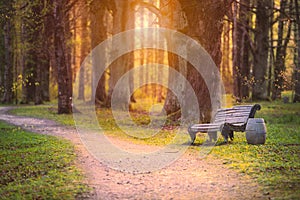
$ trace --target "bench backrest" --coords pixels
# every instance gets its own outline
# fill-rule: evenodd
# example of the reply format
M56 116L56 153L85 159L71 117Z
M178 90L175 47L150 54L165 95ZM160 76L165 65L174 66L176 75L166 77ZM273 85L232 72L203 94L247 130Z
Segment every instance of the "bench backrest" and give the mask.
M247 105L235 106L231 108L219 109L216 114L214 118L214 123L215 123L226 124L224 123L230 124L236 126L242 126L246 124L249 118L254 118L256 111L261 109L261 106L258 104L254 104L256 105Z

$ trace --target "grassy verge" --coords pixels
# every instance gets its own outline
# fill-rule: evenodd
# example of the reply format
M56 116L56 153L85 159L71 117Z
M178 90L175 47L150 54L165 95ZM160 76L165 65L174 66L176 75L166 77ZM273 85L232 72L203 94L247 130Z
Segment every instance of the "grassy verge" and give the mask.
M262 110L258 112L256 117L261 117L265 119L267 128L267 139L265 145L248 145L245 138L245 133L235 133L236 139L230 144L217 146L213 149L212 154L227 161L223 162L229 166L255 178L264 186L266 191L270 191L280 199L300 199L300 104L284 104L280 102L261 102Z
M18 106L17 108L10 111L11 114L14 114L24 116L28 116L40 118L44 118L56 121L57 122L64 125L70 125L70 126L74 125L73 115L62 114L58 115L57 112L57 105L55 105L52 103L47 103L47 104L35 106L35 105Z
M218 145L213 148L212 155L218 158L223 159L225 164L229 167L251 176L260 182L264 187L266 191L279 198L292 199L300 199L300 104L285 104L280 101L275 102L259 102L262 106L262 110L257 112L256 117L261 117L265 119L267 128L267 140L265 145L248 145L245 137L245 133L236 133L234 141L227 145ZM104 130L106 130L109 135L135 141L139 143L154 145L164 145L170 141L174 135L174 129L168 130L164 130L152 137L147 139L139 140L120 132L120 128L117 127L112 115L109 110L102 109L98 114L99 123ZM19 108L13 112L18 114L49 118L57 121L63 124L72 125L72 115L63 116L55 114L55 109L48 105L44 106L35 106ZM147 124L150 118L140 113L133 113L132 119L140 125ZM194 146L190 148L199 151L200 146ZM200 136L197 142L202 142L205 138Z
M83 178L79 169L77 169L74 163L75 156L73 147L69 142L55 138L50 136L34 134L6 124L0 121L0 195L1 199L74 199L80 196L82 197L88 191L88 187L81 183L82 179Z
M170 126L163 130L159 131L152 137L147 136L152 135L153 131L146 125L150 122L150 118L144 113L137 112L133 112L131 116L134 122L142 127L138 131L133 127L127 124L126 123L127 119L123 120L125 123L123 128L127 130L127 132L132 131L133 135L141 133L141 129L143 134L145 135L145 139L141 139L138 137L134 137L130 136L121 130L118 126L110 109L102 108L97 110L97 116L99 124L106 134L112 137L117 137L126 140L130 140L137 143L151 145L164 145L169 143L173 139L175 128ZM73 115L57 115L57 105L49 104L44 105L34 106L35 105L25 106L20 106L10 111L11 114L41 118L45 118L53 120L61 124L66 125L73 126L75 125ZM97 124L92 124L92 123L89 117L84 117L82 120L89 128L94 127L99 125ZM161 128L159 127L152 127L155 128Z

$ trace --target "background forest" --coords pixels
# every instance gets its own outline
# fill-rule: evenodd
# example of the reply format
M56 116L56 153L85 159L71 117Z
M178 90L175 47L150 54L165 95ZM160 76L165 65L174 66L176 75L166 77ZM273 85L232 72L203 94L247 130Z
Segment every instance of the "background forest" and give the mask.
M126 1L116 0L32 0L16 0L10 1L0 0L0 94L2 103L40 104L58 98L58 113L72 113L72 85L76 76L80 79L78 98L87 101L95 101L101 106L110 107L111 95L116 81L127 71L132 68L146 63L161 63L168 64L185 76L191 84L201 102L199 106L203 109L207 106L208 99L207 90L201 77L190 64L173 54L152 49L144 49L130 53L115 61L97 83L88 82L84 77L91 72L79 71L80 65L93 48L111 36L129 29L144 27L163 27L179 31L191 37L200 43L211 56L221 71L227 94L233 94L236 101L259 100L273 100L281 98L283 90L292 90L292 102L300 101L300 25L299 0L215 0L211 1L191 0L130 0ZM175 113L179 108L177 100L171 92L159 85L145 85L131 97L133 103L143 96L163 103L168 114ZM149 68L147 72L131 77L127 86L131 88L133 84L142 79L151 80L162 78L168 78L172 83L172 77ZM156 37L155 32L148 35L135 35L136 42L141 42L150 37ZM94 84L98 84L96 95L92 94L89 88Z
M0 197L6 199L92 199L94 190L99 193L99 198L116 199L212 199L300 199L300 52L300 0L0 0ZM195 114L197 121L210 122L214 99L218 101L220 97L213 99L209 93L209 85L189 60L170 51L177 43L167 34L163 38L156 31L158 27L174 31L178 34L188 36L202 46L211 57L221 74L226 93L225 97L233 104L260 104L262 108L255 117L264 119L267 130L267 139L264 145L251 145L247 143L244 133L235 133L235 139L225 144L220 137L203 160L201 150L205 149L206 134L198 134L194 145L187 145L180 140L177 146L187 148L187 154L159 171L142 174L131 174L111 169L91 155L80 139L79 130L85 128L92 129L100 127L113 144L127 151L138 147L148 153L148 149L162 149L173 142L178 130L188 139L188 128L184 122L190 123L193 119L185 121L185 114ZM134 30L128 46L140 47L119 57L109 64L107 60L115 53L109 50L121 51L123 44L115 46L113 37L129 30ZM101 51L92 51L104 41L112 41L109 47ZM113 103L116 98L122 111L114 113ZM100 73L99 64L107 65L101 78L95 76ZM178 80L172 71L182 75L187 81ZM170 90L173 86L183 96L178 97ZM118 80L123 80L122 92L118 93ZM198 105L189 103L192 97L198 101ZM164 155L171 157L176 152L172 150ZM214 79L209 83L219 86L218 80ZM153 48L146 48L150 41L154 41ZM128 163L128 168L135 167L131 162L122 162L115 163ZM182 52L191 52L187 47L183 45ZM82 63L86 63L90 68L82 68ZM127 73L135 69L141 69L132 74ZM167 66L167 70L160 70L162 65ZM198 57L198 52L190 56ZM100 55L94 52L106 52ZM96 145L102 147L102 141Z

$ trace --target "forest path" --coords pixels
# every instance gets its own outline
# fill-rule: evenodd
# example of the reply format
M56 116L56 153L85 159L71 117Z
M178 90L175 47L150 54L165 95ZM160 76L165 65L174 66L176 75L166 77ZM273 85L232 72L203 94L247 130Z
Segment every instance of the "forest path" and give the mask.
M15 116L6 113L12 108L8 107L0 107L0 119L9 123L15 125L32 132L54 136L69 140L75 145L75 149L77 156L77 165L84 171L86 178L86 183L94 189L87 199L183 199L268 199L263 194L259 185L248 177L233 170L226 168L221 160L214 159L209 156L204 159L199 158L195 153L189 150L177 160L168 166L160 170L145 174L130 174L114 170L102 164L89 153L83 145L75 128L60 125L53 121L45 119L40 119L29 117ZM126 142L113 138L113 143L120 143L121 146L126 146ZM152 148L145 145L134 145L138 148Z

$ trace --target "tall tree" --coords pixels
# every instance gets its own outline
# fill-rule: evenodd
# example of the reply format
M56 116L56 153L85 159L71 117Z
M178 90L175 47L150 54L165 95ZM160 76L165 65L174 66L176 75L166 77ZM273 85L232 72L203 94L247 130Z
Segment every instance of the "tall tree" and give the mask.
M222 45L222 52L223 56L222 57L221 71L222 79L224 84L225 90L226 88L226 93L232 93L233 90L232 89L233 86L232 81L232 76L230 68L231 66L231 50L230 46L231 38L230 40L231 30L231 24L227 16L224 20L223 33L223 37L222 35L223 40Z
M122 75L124 75L127 70L128 62L128 58L125 54L112 63L110 69L109 89L108 94L106 105L109 107L111 106L112 98L112 96L115 86ZM114 0L116 9L114 13L113 14L113 34L117 34L122 32L126 30L127 29L129 6L129 2L127 1L122 1ZM130 105L126 105L127 99L130 93L129 77L127 77L127 79L128 85L124 85L122 92L118 93L115 93L114 100L116 104L115 106L116 106L120 109L125 109L125 108ZM118 50L117 46L122 45L117 43L113 39L112 44L115 49L116 47L116 51Z
M41 67L41 81L42 99L45 101L50 101L50 75L51 57L53 46L54 26L53 21L53 16L51 13L53 12L53 8L51 5L51 1L49 0L44 0L43 14L42 37L42 55L41 62L42 60Z
M4 36L4 28L1 22L0 31L0 97L2 97L4 90L4 73L5 57L5 53Z
M46 69L43 69L45 60L45 55L43 51L43 46L45 41L44 34L45 29L44 28L44 17L42 13L44 7L43 2L36 1L32 8L32 11L36 16L34 25L36 26L32 34L33 38L37 41L33 42L33 51L29 53L31 53L33 57L32 63L33 67L31 68L35 71L33 71L33 80L34 96L33 101L34 99L35 104L40 104L43 102L42 83L42 75L45 71L47 74Z
M81 65L88 54L90 47L89 49L88 32L88 17L87 13L83 11L81 15L80 22L81 33L80 34L81 41L80 46L80 65ZM81 100L85 100L85 95L84 97L85 91L85 70L84 68L80 68L79 75L79 80L78 95L78 99Z
M4 75L3 79L4 85L4 91L3 96L1 101L4 103L12 103L13 99L13 68L13 28L14 30L13 23L13 18L14 12L13 5L14 1L10 1L8 2L4 1L0 1L0 4L2 8L1 11L1 18L6 20L1 20L1 24L3 32L4 40L4 47L5 51L4 56L5 59L4 64Z
M288 25L288 29L287 34L285 39L284 36L284 24L286 20L286 8L288 1L286 0L281 0L280 3L280 11L278 25L278 37L277 42L276 53L274 69L274 78L272 94L272 99L274 100L278 98L281 98L281 92L283 91L284 87L284 79L285 65L286 51L291 31L291 24L289 21Z
M241 50L242 42L242 31L241 24L239 21L239 6L237 1L234 1L233 6L233 31L232 36L233 48L232 52L233 62L233 76L234 80L233 89L234 87L233 93L235 98L239 101L241 100L241 88L242 82L241 67L241 60L242 48Z
M253 71L254 83L252 93L252 100L265 100L268 98L267 93L267 82L266 80L268 63L269 43L269 25L270 27L269 19L271 11L271 7L272 5L270 0L261 0L257 2L256 16L255 43L255 50L253 67Z
M51 50L49 50L51 46L51 37L53 33L51 21L51 8L49 0L36 0L34 1L22 2L23 7L18 14L22 16L20 22L21 24L19 32L21 33L20 40L22 44L18 46L21 52L19 62L22 67L23 82L22 87L22 103L28 103L32 100L36 104L41 104L45 100L50 101L49 88L50 55Z
M55 56L58 74L58 113L61 114L65 113L67 114L72 112L72 82L71 59L69 55L70 53L70 49L68 46L68 40L70 35L69 19L68 13L69 9L68 9L70 5L67 0L54 0L54 19L55 25L54 30L55 28L54 39L54 46Z
M250 51L251 47L250 42L251 38L250 37L250 25L251 13L250 8L251 4L250 0L241 0L240 3L240 20L242 25L241 26L241 35L242 39L241 52L242 53L241 58L241 87L240 98L244 99L249 97L250 88L248 83L250 78Z
M232 1L222 0L224 1L216 0L211 1L185 0L179 0L187 19L188 25L186 34L198 41L211 56L217 66L220 67L222 57L221 48L221 39L223 27L223 18L227 11L230 9ZM194 90L198 98L199 107L200 111L200 118L202 122L210 120L211 108L211 102L210 95L203 78L193 67L188 64L187 78ZM196 105L191 105L191 109L194 110L196 109L192 107ZM188 98L190 94L186 94L187 98ZM198 12L201 10L203 12Z
M185 16L187 25L182 29L177 29L186 34L194 39L199 42L210 55L214 61L217 66L220 67L222 54L221 51L221 38L223 27L223 18L226 13L231 7L232 0L215 0L207 2L208 1L190 0L178 0L178 1L183 13L179 12L177 7L177 14L182 14ZM188 62L186 75L188 80L193 88L193 90L198 98L199 107L200 113L200 118L202 122L210 120L211 109L211 101L209 92L203 78L193 66ZM164 14L168 14L171 12L163 12L163 5L161 10L152 5L142 4L153 12L160 12L164 17ZM165 27L169 23L160 21L160 25ZM192 94L185 93L186 100L188 100ZM189 105L191 110L199 110L193 105ZM167 1L167 6L175 1ZM177 108L176 104L173 108ZM201 10L203 12L198 12ZM160 19L164 19L163 17ZM214 26L210 25L214 24ZM168 21L169 19L165 20Z
M104 1L100 3L98 1L94 0L93 0L90 5L90 9L91 13L90 15L91 19L90 18L91 24L91 44L92 48L94 48L107 38L107 30L106 26L104 22L104 19L106 7L106 1ZM92 94L91 100L93 101L97 100L97 102L105 103L107 94L106 95L105 84L105 77L103 74L100 78L99 82L95 82L98 80L98 77L94 77L95 74L100 74L96 72L99 70L98 64L104 61L103 60L99 60L99 56L94 55L96 56L92 56L93 68L93 72L92 87L97 89L95 90L96 94Z
M178 27L178 21L180 21L180 17L181 17L179 13L183 11L181 10L179 2L173 1L172 1L172 3L168 2L163 2L166 3L162 5L162 12L169 13L167 22L161 20L164 26L171 29L182 29L185 27ZM180 104L177 97L176 96L171 90L168 90L164 105L164 108L166 112L169 116L171 120L175 120L179 118L181 113L180 112ZM177 71L181 71L179 66L180 58L176 55L175 55L170 52L168 52L168 64L171 68L172 69ZM176 83L177 81L173 73L169 73L169 77L168 84L174 86L174 85L178 85L179 86L180 85ZM171 49L173 44L172 41L167 43L167 49Z
M270 48L269 59L268 76L268 81L267 96L270 97L271 97L272 85L273 67L274 62L275 58L274 51L275 48L273 44L274 44L274 39L273 26L275 21L274 17L274 13L270 18L270 24L271 24L269 28L270 28L269 32L270 36L269 41ZM274 10L275 6L275 4L274 0L272 0L272 5L271 9Z
M295 8L295 14L296 18L295 29L296 31L294 32L296 45L297 45L297 54L294 54L297 56L295 60L296 60L295 65L296 63L294 75L295 79L295 93L294 97L293 102L300 102L300 13L299 9L300 9L298 0L294 0Z
M12 92L13 86L13 70L12 72L13 66L13 60L12 47L13 49L12 42L12 22L9 20L8 19L6 23L4 26L4 45L6 50L5 52L5 56L4 75L4 94L2 100L3 103L12 103L13 99L13 90Z

